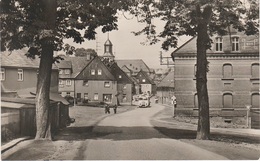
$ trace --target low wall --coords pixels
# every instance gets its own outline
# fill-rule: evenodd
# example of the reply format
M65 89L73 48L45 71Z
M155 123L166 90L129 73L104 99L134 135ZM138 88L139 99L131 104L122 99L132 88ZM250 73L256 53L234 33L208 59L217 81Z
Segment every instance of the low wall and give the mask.
M1 114L1 141L4 142L10 140L11 140L20 136L20 130L21 132L20 123L20 116L19 111L16 110L15 112L7 113L5 113Z

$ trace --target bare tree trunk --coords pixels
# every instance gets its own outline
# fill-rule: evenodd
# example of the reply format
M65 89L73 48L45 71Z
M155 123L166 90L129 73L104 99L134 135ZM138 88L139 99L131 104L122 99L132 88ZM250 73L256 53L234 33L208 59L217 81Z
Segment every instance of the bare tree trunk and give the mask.
M206 7L203 12L202 14L200 11L200 6L198 9L199 16L200 15L199 19L198 28L197 33L198 31L197 42L197 63L196 82L196 86L198 98L199 110L199 114L197 132L197 139L207 140L210 139L210 128L209 109L209 102L207 84L207 69L208 63L206 55L206 51L209 47L210 39L209 40L208 30L207 28L209 20L211 16L211 7Z
M51 35L47 32L47 36L43 36L41 57L37 84L36 99L36 122L37 130L35 139L37 140L41 139L42 140L50 140L52 139L51 130L51 120L50 99L49 100L50 85L52 68L53 58L53 37L52 39L53 34ZM56 13L57 3L56 5L56 0L41 0L40 3L43 10L42 11L43 15L42 16L43 21L45 25L43 28L43 35L45 31L49 31L53 32L55 29Z

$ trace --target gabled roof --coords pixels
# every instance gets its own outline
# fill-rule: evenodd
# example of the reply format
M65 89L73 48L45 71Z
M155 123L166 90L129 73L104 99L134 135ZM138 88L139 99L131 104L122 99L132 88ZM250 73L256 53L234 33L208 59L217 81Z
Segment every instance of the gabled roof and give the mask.
M57 63L57 66L61 68L63 68L71 66L72 70L72 73L71 78L75 78L83 69L84 68L90 63L92 59L90 60L86 57L66 57L66 56L62 58L65 60L60 60L60 63Z
M13 52L7 51L1 52L1 66L19 67L24 67L39 68L40 59L38 58L33 59L29 58L28 59L25 55L28 51L28 49L20 49L22 50L18 50L12 51Z
M122 83L128 83L132 84L133 82L133 80L121 69L120 68L117 64L118 63L113 63L110 67L112 73L117 81L117 82ZM119 75L123 76L121 77L123 78L119 78Z
M57 63L58 68L63 69L69 69L67 68L72 69L72 64L71 60L60 60L59 62L61 63Z
M141 74L146 78L147 78L147 79L150 84L155 84L155 83L147 74L147 73L142 70L140 70L137 75L137 76Z
M94 57L93 59L89 61L87 65L82 69L80 71L76 76L75 78L77 79L92 80L112 80L114 81L115 79L109 68L103 63L99 57ZM91 72L89 72L93 69L96 69L94 70L100 69L102 70L102 74L100 75L94 74L96 75L91 75Z
M142 69L144 71L150 73L150 69L145 63L142 59L128 59L130 60L125 59L123 60L116 60L117 63L120 68L123 68L121 67L125 66L129 69L134 72L138 72Z
M24 48L20 50L15 50L11 52L9 51L7 51L1 52L1 66L6 67L13 67L30 68L39 68L40 61L40 57L39 59L37 55L35 58L36 59L29 58L25 55L28 51L28 49L26 48ZM57 69L57 66L53 64L52 69Z
M174 88L174 71L172 71L168 73L169 74L165 76L162 80L157 86L158 87L170 87Z

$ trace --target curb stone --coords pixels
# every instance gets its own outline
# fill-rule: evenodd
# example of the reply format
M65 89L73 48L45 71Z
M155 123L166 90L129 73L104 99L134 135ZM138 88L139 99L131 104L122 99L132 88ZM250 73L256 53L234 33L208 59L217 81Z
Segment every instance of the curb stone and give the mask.
M23 141L32 139L32 137L24 137L20 138L13 140L10 142L2 146L1 147L1 154L2 154L8 150L12 148L19 143Z

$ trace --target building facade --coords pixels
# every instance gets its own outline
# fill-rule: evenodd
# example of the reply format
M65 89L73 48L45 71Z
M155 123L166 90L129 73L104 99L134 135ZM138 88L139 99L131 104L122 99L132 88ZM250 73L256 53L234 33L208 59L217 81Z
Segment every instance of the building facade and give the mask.
M167 74L157 86L156 95L158 98L159 103L166 104L171 104L172 102L171 98L174 96L174 71L172 71Z
M228 120L232 122L236 122L236 118L240 117L241 118L245 117L247 109L246 110L246 105L250 105L254 109L259 109L259 47L258 36L248 36L242 33L232 30L231 35L221 36L216 36L212 37L213 42L212 49L207 51L207 55L209 72L207 73L208 83L207 81L209 99L210 113L211 116L222 116L224 120ZM175 80L174 84L175 88L175 94L177 101L177 113L193 116L198 115L198 103L196 89L196 80L195 76L196 72L196 36L188 41L178 49L172 53L172 56L175 61L175 68L174 72Z
M27 50L23 49L21 50L17 50L12 52L11 54L7 52L2 52L1 55L1 79L1 91L2 97L9 96L13 96L17 95L17 92L22 90L35 88L32 92L36 92L37 78L39 66L39 62L40 62L39 58L32 59L26 57L25 53L27 53ZM51 78L50 91L54 93L58 93L58 69L54 64L51 75Z

